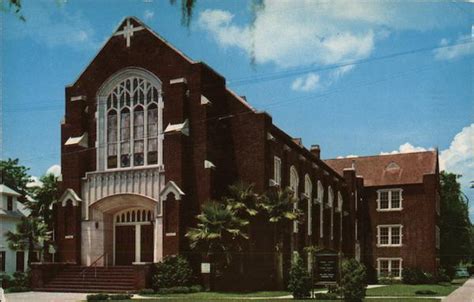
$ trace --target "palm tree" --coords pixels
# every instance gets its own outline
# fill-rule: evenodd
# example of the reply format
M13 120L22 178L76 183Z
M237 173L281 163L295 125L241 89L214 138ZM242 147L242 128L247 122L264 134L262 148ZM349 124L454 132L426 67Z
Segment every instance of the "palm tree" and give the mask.
M247 219L251 217L256 216L258 212L255 208L259 197L254 191L254 185L243 182L238 182L230 186L229 185L228 194L224 199L225 203L229 206L231 210L235 211L238 217L247 218Z
M30 214L31 216L41 218L52 230L52 206L59 198L59 188L58 177L53 174L47 174L40 178L42 185L31 189L32 193L33 199L28 201L26 204L31 213Z
M279 289L283 288L283 248L285 235L288 231L288 224L294 221L298 221L301 215L300 211L294 208L294 204L298 200L294 197L294 193L289 187L283 190L277 186L276 188L272 188L263 196L259 200L257 205L266 215L269 221L273 226L273 231L275 247L275 258L274 260L275 264L276 282Z
M206 202L202 207L202 212L196 216L198 223L196 228L190 228L185 236L189 238L191 248L200 250L204 253L206 257L218 257L218 260L226 259L226 265L230 264L232 252L241 250L241 241L248 239L248 235L243 230L250 222L245 219L239 218L235 211L228 205L214 201Z
M31 264L35 258L34 256L36 252L40 252L40 259L43 260L43 255L42 250L51 239L51 233L48 229L48 226L42 221L36 218L30 217L23 217L20 222L16 226L16 232L9 231L5 233L6 238L10 249L17 251L28 251L28 263Z

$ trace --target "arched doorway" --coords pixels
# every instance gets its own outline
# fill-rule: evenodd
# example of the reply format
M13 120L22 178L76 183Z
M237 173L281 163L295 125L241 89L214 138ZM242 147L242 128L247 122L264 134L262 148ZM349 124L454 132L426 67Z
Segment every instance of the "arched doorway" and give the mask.
M162 241L160 234L161 231L157 216L158 210L158 201L145 196L136 194L125 193L123 194L117 194L105 197L94 203L89 207L90 215L90 220L84 227L82 242L83 265L89 265L102 256L105 255L104 263L98 263L105 266L105 262L111 265L130 265L134 263L153 262L161 255Z
M144 208L139 207L124 210L119 212L114 215L114 253L115 265L129 265L135 262L153 262L153 215L152 211Z

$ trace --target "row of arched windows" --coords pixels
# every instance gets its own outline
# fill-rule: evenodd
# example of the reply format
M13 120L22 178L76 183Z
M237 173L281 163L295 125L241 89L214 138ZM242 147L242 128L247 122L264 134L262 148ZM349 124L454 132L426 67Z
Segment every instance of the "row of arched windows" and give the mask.
M307 173L305 176L304 189L304 194L308 202L307 222L308 230L307 229L308 235L312 235L312 215L313 185L310 177ZM328 188L328 205L331 209L330 234L332 240L334 237L334 204L335 198L334 191L330 185ZM294 193L294 197L298 198L299 177L296 169L293 165L290 169L290 187ZM324 187L321 181L318 180L317 185L316 197L322 209L324 208L323 202L324 194ZM319 216L320 228L320 237L324 237L324 210L319 210L320 218ZM343 200L341 192L338 192L337 199L337 209L343 216L342 210ZM298 233L298 223L294 222L293 227L293 232ZM297 209L298 205L296 202L293 207Z
M136 77L130 77L117 84L107 97L107 116L106 123L107 133L107 168L124 168L134 166L153 165L158 163L158 110L159 90L144 79Z
M152 211L143 209L134 209L130 210L126 210L119 213L115 215L115 222L117 223L138 222L149 222L153 220L152 213Z

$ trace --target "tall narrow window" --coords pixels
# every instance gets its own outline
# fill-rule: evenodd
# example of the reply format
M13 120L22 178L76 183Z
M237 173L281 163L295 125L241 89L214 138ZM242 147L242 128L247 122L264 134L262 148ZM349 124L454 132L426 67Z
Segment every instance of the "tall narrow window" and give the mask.
M321 182L322 181L318 181L318 189L317 193L318 195L318 199L320 210L320 238L323 238L324 234L324 188Z
M7 196L7 210L9 211L13 211L13 197L11 196Z
M121 111L120 137L120 141L121 167L129 167L130 165L130 113L129 109L126 108Z
M133 133L134 139L134 166L140 166L144 165L144 112L142 106L137 106L134 111L134 135Z
M298 190L299 180L298 173L295 167L291 165L290 172L290 187L293 191L293 196L296 200L298 198ZM298 222L294 221L293 224L293 231L294 233L298 233ZM298 202L296 201L294 202L294 206L295 212L298 208Z
M147 126L148 136L148 152L147 156L148 164L157 164L158 162L158 110L156 104L152 104L148 106Z
M307 173L305 176L305 194L307 198L307 212L308 210L307 217L307 225L308 229L307 230L307 235L310 236L312 235L312 201L311 203L312 197L312 183L309 175Z
M117 168L117 113L114 109L108 112L107 121L107 168Z
M334 238L334 193L332 187L329 187L328 196L328 204L330 208L331 212L330 221L330 237L332 241Z
M274 180L276 184L281 186L281 160L280 158L275 156L274 159Z

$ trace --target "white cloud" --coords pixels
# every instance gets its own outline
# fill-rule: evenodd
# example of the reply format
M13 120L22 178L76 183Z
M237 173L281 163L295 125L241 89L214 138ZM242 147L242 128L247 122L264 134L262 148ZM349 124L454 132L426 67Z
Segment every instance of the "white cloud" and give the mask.
M444 150L440 153L440 169L444 170L444 169L454 173L459 173L465 171L472 175L471 180L474 180L474 123L469 126L464 128L455 136L448 149ZM468 172L468 170L472 170L472 172Z
M304 0L298 1L281 0L277 1L264 1L264 9L257 11L253 25L243 23L228 11L216 9L208 9L200 13L197 24L204 30L223 48L237 48L253 58L257 64L273 64L282 68L315 65L323 66L348 63L370 57L374 50L378 41L385 39L393 32L403 30L427 30L459 22L460 18L453 20L444 16L445 12L441 7L445 4L415 3L403 2L391 3L384 1L373 1L361 3L354 1L322 1ZM351 65L328 74L327 80L321 81L324 87L329 86L355 67Z
M394 154L405 153L420 152L430 150L435 150L432 148L427 149L423 147L417 147L408 142L404 143L405 144L400 145L398 150L394 150L390 152L380 152L380 155L385 155Z
M450 40L445 38L440 41L440 46L443 46L443 48L439 48L434 50L435 59L440 60L453 60L461 57L470 55L474 54L474 40L468 35L463 36L459 36L455 43L450 43Z
M291 86L291 89L297 91L301 91L305 92L312 91L320 87L320 76L314 73L308 73L307 75L300 77L296 78L293 82Z
M67 6L59 6L54 3L39 1L31 1L23 8L23 13L26 18L26 22L20 24L13 30L5 31L11 39L24 37L28 37L40 44L43 44L49 47L66 46L77 50L92 49L97 49L99 44L95 37L95 31L93 27L90 23L80 11L76 11L73 13L67 12Z
M474 123L464 128L455 135L448 149L442 150L439 154L439 158L440 170L444 170L448 172L463 175L459 180L461 184L461 188L471 201L474 201L474 189L470 189L470 182L474 180ZM415 152L430 150L423 147L416 147L409 143L405 143L398 148L400 149L389 152L381 152L380 155ZM470 209L472 219L474 220L474 207Z
M46 175L51 174L52 174L57 177L59 177L61 174L61 166L56 164L52 166L46 171Z
M474 123L462 129L461 132L457 133L451 143L449 148L440 152L440 169L453 173L463 175L459 180L461 184L461 188L468 197L471 203L474 201L474 189L470 188L470 182L474 180ZM470 207L471 219L474 222L474 207Z
M39 187L40 187L44 184L39 180L39 178L35 176L33 176L30 178L30 182L27 185L28 188Z
M145 21L148 21L154 18L154 13L155 15L154 11L148 9L146 10L145 11L143 17Z
M46 175L52 174L57 177L60 177L61 175L61 166L57 164L55 164L48 168L45 174ZM40 181L40 178L36 176L32 176L30 179L30 181L27 185L27 187L31 188L34 187L40 187L44 184Z

